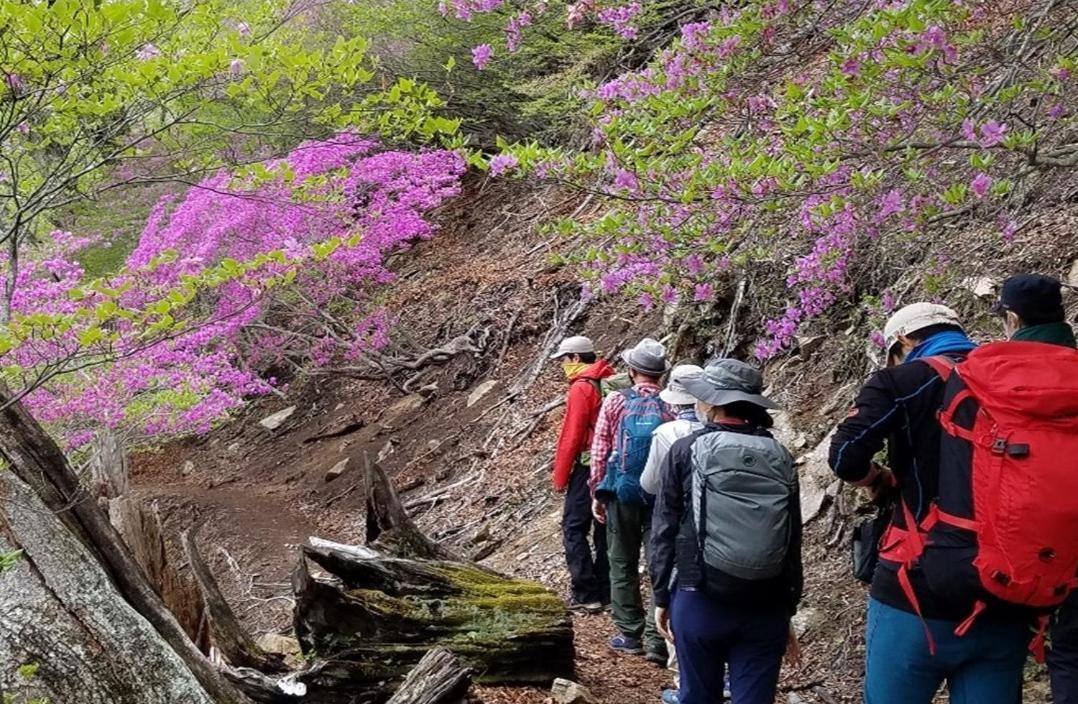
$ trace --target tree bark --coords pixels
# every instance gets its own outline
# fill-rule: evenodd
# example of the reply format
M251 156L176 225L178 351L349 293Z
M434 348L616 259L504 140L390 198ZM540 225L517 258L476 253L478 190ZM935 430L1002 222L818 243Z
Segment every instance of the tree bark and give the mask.
M471 670L465 666L450 652L443 648L435 648L428 652L408 675L401 686L387 704L463 704L471 684Z
M48 509L59 516L68 530L93 552L125 600L146 619L182 660L204 689L219 704L245 704L250 701L219 673L194 645L148 582L143 572L117 532L89 494L58 446L18 402L0 411L0 458L6 461L15 475L32 487ZM5 391L0 396L0 406L9 400Z
M215 702L159 633L120 596L97 560L42 502L37 494L14 473L0 469L0 552L23 551L12 568L0 574L0 692L15 696L17 701L40 700L84 704L211 704ZM16 671L22 664L38 667L29 678Z

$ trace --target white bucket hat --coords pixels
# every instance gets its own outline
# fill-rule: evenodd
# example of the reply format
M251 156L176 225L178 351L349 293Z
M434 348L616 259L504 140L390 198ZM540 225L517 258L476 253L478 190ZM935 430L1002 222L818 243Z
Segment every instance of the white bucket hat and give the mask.
M703 374L703 367L691 364L677 365L671 371L668 384L660 393L660 398L665 402L673 406L686 406L695 404L696 398L685 389L683 381L686 376Z
M694 397L710 405L719 406L741 401L745 401L766 409L775 409L780 408L775 402L763 395L763 377L760 370L742 361L731 359L720 359L710 363L703 372L691 375L683 379L684 386Z
M962 327L958 314L952 309L944 305L922 302L905 306L893 314L887 322L884 329L885 349L889 363L895 346L900 336L905 336L935 325L947 324Z
M588 338L584 336L572 336L562 340L555 353L549 359L558 359L573 354L578 354L595 353L595 348L593 342Z

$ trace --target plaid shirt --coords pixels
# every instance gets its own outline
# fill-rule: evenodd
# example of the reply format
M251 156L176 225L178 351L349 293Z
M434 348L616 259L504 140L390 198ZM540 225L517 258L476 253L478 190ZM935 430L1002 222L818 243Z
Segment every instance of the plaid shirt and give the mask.
M605 478L608 459L616 444L618 431L623 416L626 399L624 393L616 392L607 396L602 405L595 427L591 449L591 470L589 485L592 495ZM643 381L632 388L644 395L658 394L661 389L659 385Z

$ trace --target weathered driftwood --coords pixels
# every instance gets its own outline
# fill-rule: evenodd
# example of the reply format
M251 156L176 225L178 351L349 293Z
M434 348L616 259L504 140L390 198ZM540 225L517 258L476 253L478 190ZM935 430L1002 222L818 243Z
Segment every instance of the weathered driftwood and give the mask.
M152 626L133 609L113 585L100 563L20 477L6 469L0 471L0 552L22 550L22 556L0 575L0 691L20 702L41 701L86 704L212 704L217 700L206 692L185 664ZM36 672L28 679L16 672L21 665L37 665Z
M224 597L213 575L198 550L196 540L200 525L196 525L192 530L182 532L181 542L193 575L201 593L212 642L231 666L252 668L265 672L280 672L286 669L282 655L264 652L241 624Z
M0 390L0 455L15 476L31 488L47 509L59 518L68 532L94 555L124 600L153 627L217 704L240 704L250 701L218 672L192 642L156 592L118 533L90 495L56 443L18 402L11 402L6 390ZM55 701L94 701L94 699L58 697ZM71 659L76 659L81 655L73 652Z
M558 596L538 583L508 578L454 556L421 533L409 519L384 472L367 461L368 537L373 539L372 547L347 546L311 538L292 577L296 601L294 627L303 652L317 658L316 664L300 676L315 701L386 702L396 684L435 646L449 649L486 684L549 685L554 678L573 674L573 630L566 608ZM308 566L311 561L334 578L313 577Z
M472 673L454 654L443 648L434 648L426 654L408 675L400 687L387 704L463 704L471 685Z

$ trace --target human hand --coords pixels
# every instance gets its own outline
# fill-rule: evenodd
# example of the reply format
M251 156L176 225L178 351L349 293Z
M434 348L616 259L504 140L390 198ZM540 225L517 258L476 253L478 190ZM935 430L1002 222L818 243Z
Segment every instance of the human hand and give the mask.
M605 505L597 499L593 499L592 504L592 512L593 516L598 523L605 525L607 520L606 513L606 509Z
M674 642L674 634L672 630L670 614L668 607L656 607L655 612L656 628L661 636L670 642Z
M875 503L879 502L897 486L897 480L893 472L888 468L873 462L871 472L861 485L863 491L870 502Z

